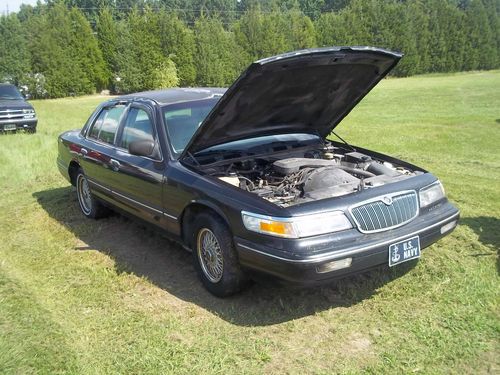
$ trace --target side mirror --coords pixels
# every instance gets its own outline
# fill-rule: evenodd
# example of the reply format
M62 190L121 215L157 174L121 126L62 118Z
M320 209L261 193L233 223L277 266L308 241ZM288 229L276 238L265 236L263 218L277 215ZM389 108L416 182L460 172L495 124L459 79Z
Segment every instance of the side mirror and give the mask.
M154 156L155 144L154 142L146 140L141 140L143 141L135 141L130 143L128 147L128 150L130 154L139 156L152 157Z
M24 100L30 100L32 98L30 94L29 93L25 93L24 95L23 93L23 97L26 99Z

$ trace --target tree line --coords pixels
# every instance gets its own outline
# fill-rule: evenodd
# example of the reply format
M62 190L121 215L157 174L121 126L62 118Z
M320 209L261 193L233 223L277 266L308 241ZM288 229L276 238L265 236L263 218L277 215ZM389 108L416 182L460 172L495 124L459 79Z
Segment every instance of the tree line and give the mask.
M18 13L0 16L0 81L7 81L25 87L33 97L50 98L94 93L106 89L120 93L178 86L227 86L254 60L280 53L309 47L340 45L371 45L404 52L406 56L392 73L398 77L424 73L500 68L500 0L266 0L262 1L210 0L48 0L33 7L24 5Z

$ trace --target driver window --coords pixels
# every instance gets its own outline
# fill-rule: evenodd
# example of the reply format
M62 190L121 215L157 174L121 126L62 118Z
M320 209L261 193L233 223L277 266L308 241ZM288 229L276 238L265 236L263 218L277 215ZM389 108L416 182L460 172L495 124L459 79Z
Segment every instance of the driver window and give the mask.
M150 141L154 142L153 129L152 123L148 114L145 110L137 108L131 108L128 113L128 114L122 134L121 141L119 147L123 148L128 149L129 144L135 141Z

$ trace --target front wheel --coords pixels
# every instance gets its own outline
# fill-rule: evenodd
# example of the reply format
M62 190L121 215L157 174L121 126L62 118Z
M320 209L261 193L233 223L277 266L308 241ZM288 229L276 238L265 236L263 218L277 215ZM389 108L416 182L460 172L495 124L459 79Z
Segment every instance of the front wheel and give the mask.
M88 181L82 169L79 169L77 173L76 184L77 196L80 208L82 212L86 217L96 219L106 216L109 212L107 208L102 205L93 195L90 189Z
M233 294L241 290L248 281L240 267L235 249L233 243L231 234L225 223L216 215L208 213L202 213L197 218L193 232L193 257L194 265L201 280L206 289L216 296L221 297L225 297Z

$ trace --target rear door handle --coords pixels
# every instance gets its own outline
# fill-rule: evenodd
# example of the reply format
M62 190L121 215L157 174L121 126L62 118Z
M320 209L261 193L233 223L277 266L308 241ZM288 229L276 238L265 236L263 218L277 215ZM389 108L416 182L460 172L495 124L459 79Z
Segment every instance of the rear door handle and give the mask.
M114 159L110 159L110 165L111 165L113 170L118 171L120 168L120 164L121 166L120 162Z

